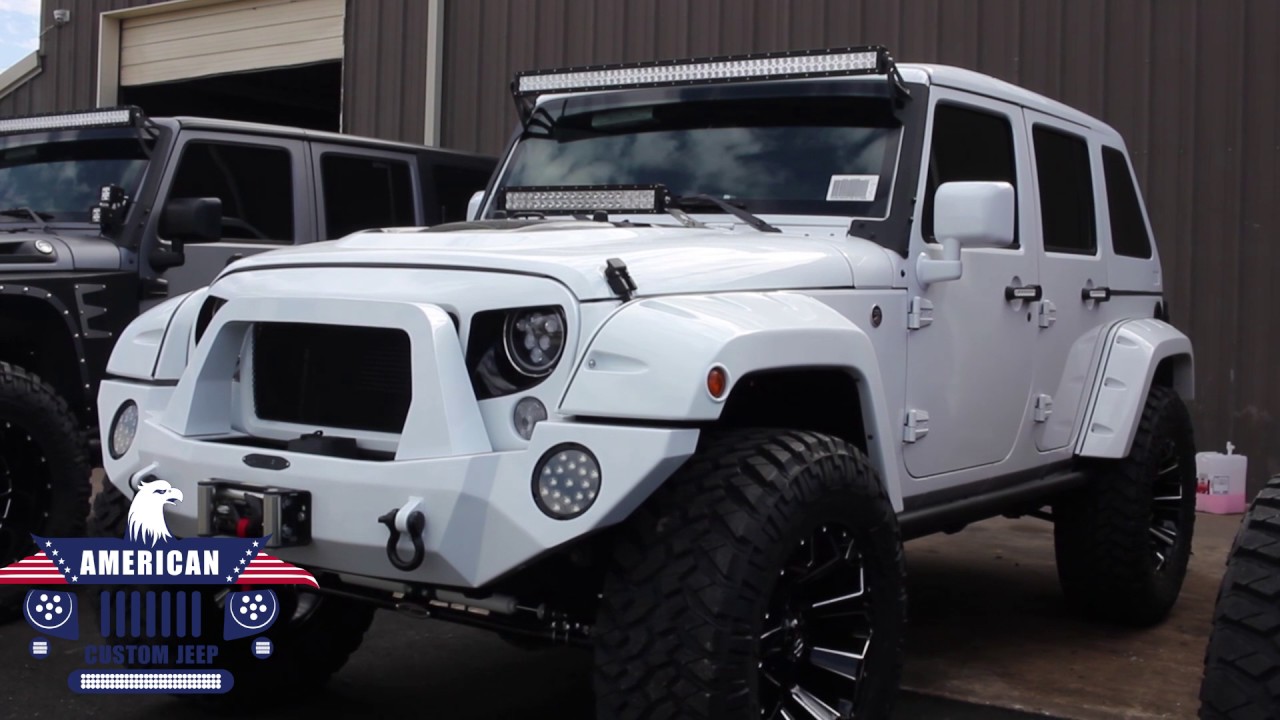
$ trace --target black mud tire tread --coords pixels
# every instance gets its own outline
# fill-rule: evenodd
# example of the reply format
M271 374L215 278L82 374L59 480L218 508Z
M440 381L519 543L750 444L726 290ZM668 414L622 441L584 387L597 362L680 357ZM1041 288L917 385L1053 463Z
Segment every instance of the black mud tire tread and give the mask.
M1227 562L1227 569L1221 583L1213 617L1212 631L1205 655L1205 673L1201 684L1199 717L1203 720L1272 720L1280 716L1280 476L1274 476L1253 500L1240 526Z
M206 593L204 616L219 619L209 625L211 632L206 642L219 646L219 656L213 666L231 672L234 685L230 693L209 695L189 694L175 696L217 712L233 713L244 709L246 702L257 708L275 707L292 697L290 689L304 689L308 692L318 691L342 668L360 645L373 620L375 609L372 605L335 597L323 597L314 614L299 627L288 627L280 620L264 634L275 644L272 657L261 661L251 655L252 637L229 642L220 638L222 610ZM110 482L105 482L103 489L94 499L89 524L91 537L125 537L130 500ZM93 602L93 618L96 627L98 606ZM275 587L278 597L291 590ZM128 590L162 589L130 586Z
M595 629L595 685L598 718L653 720L659 718L759 718L753 707L756 666L753 658L760 617L779 568L803 524L838 519L822 515L835 513L863 533L857 539L868 568L875 566L883 576L878 592L876 638L870 651L865 703L872 717L887 717L895 699L902 666L906 613L903 549L896 516L875 473L857 447L826 435L786 430L743 430L704 434L697 453L621 526L615 539Z
M1195 458L1194 437L1189 413L1177 393L1172 388L1153 386L1149 392L1128 457L1119 460L1091 462L1091 483L1055 505L1055 550L1060 583L1067 600L1088 618L1131 627L1150 627L1164 620L1177 600L1186 574L1195 522ZM1166 559L1166 573L1157 573L1149 544L1150 512L1158 442L1172 433L1183 472L1180 538Z
M21 367L0 361L0 421L20 422L40 441L51 470L49 517L39 533L52 537L81 537L85 531L91 491L92 464L87 436L65 399L37 375ZM21 606L27 591L37 586L11 586L0 588L0 624L22 616ZM8 564L8 559L0 558L0 565ZM33 543L29 551L36 552Z

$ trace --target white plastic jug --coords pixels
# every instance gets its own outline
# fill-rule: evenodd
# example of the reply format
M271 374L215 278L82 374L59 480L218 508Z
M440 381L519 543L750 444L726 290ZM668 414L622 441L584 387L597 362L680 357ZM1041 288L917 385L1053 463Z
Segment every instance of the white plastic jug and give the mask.
M1246 506L1247 456L1234 454L1234 445L1228 441L1225 454L1217 452L1197 452L1197 510L1217 514L1244 513Z

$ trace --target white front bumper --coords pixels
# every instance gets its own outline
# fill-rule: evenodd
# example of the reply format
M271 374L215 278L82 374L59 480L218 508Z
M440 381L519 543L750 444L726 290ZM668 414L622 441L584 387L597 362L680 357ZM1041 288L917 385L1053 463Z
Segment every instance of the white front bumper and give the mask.
M473 393L456 332L447 314L438 305L393 300L358 298L255 297L230 300L220 309L193 350L177 386L117 379L102 382L99 393L100 428L108 444L115 411L128 399L138 403L141 413L137 437L121 459L104 452L107 475L129 497L135 480L147 474L169 482L189 499L168 512L170 529L181 537L196 533L198 482L212 480L302 490L311 493L311 543L272 551L287 561L313 569L386 580L464 587L479 587L558 546L625 518L695 450L699 431L547 421L538 424L527 446L510 449L510 442L493 443ZM413 399L392 460L357 460L270 449L235 440L253 433L251 389L240 371L240 358L251 354L248 329L257 321L318 323L397 328L410 333ZM566 522L548 517L534 503L532 479L537 462L554 446L569 442L583 445L595 455L602 469L597 501L582 515ZM424 563L412 572L397 570L387 558L388 529L377 518L416 500L426 518ZM281 471L248 466L243 459L252 452L289 460ZM402 536L399 554L408 558L412 545Z
M107 460L110 480L131 497L130 482L137 473L152 474L180 489L189 500L169 510L170 529L179 536L195 535L197 484L202 480L215 479L309 491L312 496L312 543L272 551L283 559L305 567L386 579L478 588L548 550L591 531L623 520L695 450L697 431L546 422L539 424L527 450L403 461L359 461L217 443L183 437L163 427L153 417L142 421L133 449L120 461ZM581 517L558 522L543 514L534 503L532 487L533 468L545 451L562 442L576 442L590 449L600 462L602 479L598 499ZM386 558L387 529L377 518L415 498L422 498L420 508L426 516L425 562L414 572L400 572ZM109 380L102 385L101 402L112 409L128 398L138 398L147 387ZM290 467L280 471L250 468L242 458L253 451L287 458ZM401 555L408 558L410 545L401 539Z

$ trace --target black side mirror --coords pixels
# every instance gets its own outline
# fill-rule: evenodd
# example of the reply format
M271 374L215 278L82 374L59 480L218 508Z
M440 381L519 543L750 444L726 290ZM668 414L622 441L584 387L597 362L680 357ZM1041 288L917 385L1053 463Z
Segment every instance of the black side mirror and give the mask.
M221 238L222 214L222 201L214 196L204 198L182 198L171 200L164 206L159 229L160 236L173 242L175 251L180 251L182 244L218 242Z

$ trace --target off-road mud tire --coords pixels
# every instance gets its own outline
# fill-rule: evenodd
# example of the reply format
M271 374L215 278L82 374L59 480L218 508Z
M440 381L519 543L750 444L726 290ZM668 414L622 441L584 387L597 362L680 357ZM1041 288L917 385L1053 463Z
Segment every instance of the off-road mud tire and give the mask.
M1200 691L1201 706L1199 716L1203 720L1272 720L1280 716L1280 476L1274 476L1252 502L1239 529L1227 561L1227 570L1221 583L1213 617L1213 627L1205 657L1205 671Z
M814 433L780 430L743 430L704 435L697 453L622 526L618 532L595 629L597 717L630 720L665 718L761 718L758 674L766 612L784 582L782 572L805 537L839 523L847 526L867 577L868 623L874 638L866 652L865 674L853 701L857 717L888 717L896 695L902 662L906 604L902 545L894 511L874 470L858 448L839 439Z
M1087 466L1092 476L1088 485L1057 503L1054 508L1056 560L1060 583L1069 602L1090 618L1136 627L1152 626L1167 617L1181 590L1190 556L1195 520L1195 445L1190 417L1180 397L1170 387L1152 386L1128 457L1113 461L1094 461ZM1157 516L1176 524L1176 538L1171 546L1159 546L1152 529ZM1177 500L1157 500L1177 494Z
M0 362L0 495L16 490L15 503L10 511L20 518L16 534L11 538L0 537L0 568L35 552L36 548L29 538L30 533L53 537L78 537L84 535L91 485L92 466L87 437L67 403L54 389L35 374L12 364ZM39 586L0 586L0 624L20 617L26 592ZM4 522L7 498L0 496L0 522Z

